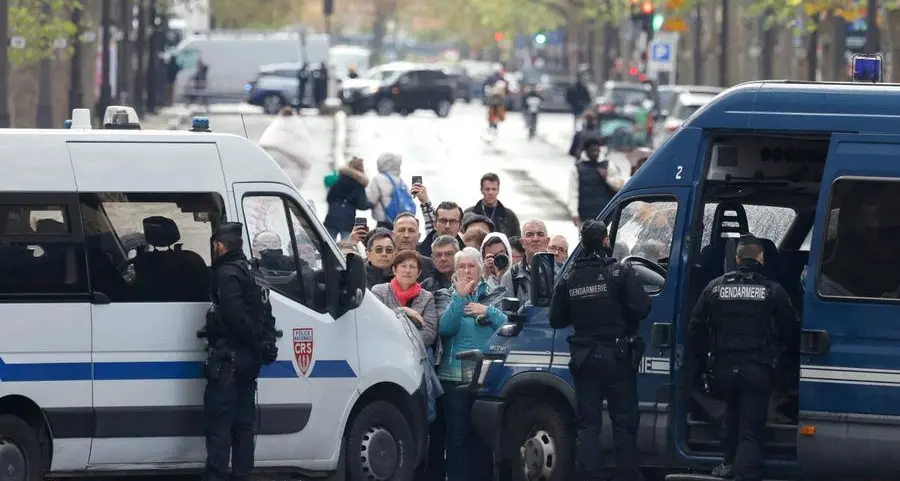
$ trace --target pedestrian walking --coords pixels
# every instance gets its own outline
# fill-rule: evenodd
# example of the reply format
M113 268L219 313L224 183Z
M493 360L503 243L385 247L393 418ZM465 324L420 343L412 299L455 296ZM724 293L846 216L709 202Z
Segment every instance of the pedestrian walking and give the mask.
M692 314L689 330L691 346L699 368L710 374L713 393L726 402L724 452L724 463L714 469L713 476L732 477L737 481L760 481L763 456L763 439L776 363L787 347L798 343L800 322L787 293L782 286L761 274L764 261L764 248L760 240L752 235L744 235L739 241L736 254L738 265L737 269L713 280L702 292Z
M557 330L573 325L575 331L568 339L571 359L569 367L574 383L577 407L576 467L580 480L603 480L600 438L604 398L607 402L613 432L617 479L623 481L639 481L643 480L638 461L636 436L639 420L637 392L637 365L643 354L643 341L637 336L638 322L649 314L651 305L649 296L630 267L622 265L611 257L606 225L600 221L586 221L581 228L583 254L556 285L549 312L550 325Z

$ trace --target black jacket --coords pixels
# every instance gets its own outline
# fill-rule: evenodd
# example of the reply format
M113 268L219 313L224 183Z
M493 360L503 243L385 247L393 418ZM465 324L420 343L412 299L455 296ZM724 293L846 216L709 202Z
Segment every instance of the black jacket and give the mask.
M494 224L496 232L505 234L507 238L515 236L520 238L521 234L521 228L519 220L515 213L511 209L507 208L499 201L495 207L485 207L482 199L472 207L465 210L464 214L470 212L490 218Z
M574 326L574 333L570 338L570 342L581 341L585 343L608 342L637 334L638 322L648 316L652 305L649 297L630 266L620 264L605 252L574 260L573 266L556 285L549 312L550 325L556 329Z
M420 281L422 289L433 293L441 289L448 289L452 287L451 277L443 275L435 269L432 269L431 275Z
M760 273L762 265L754 260L744 259L736 270L725 274L711 281L702 292L694 308L689 327L689 333L694 356L702 361L710 351L718 358L726 357L735 361L756 361L765 364L771 364L799 341L800 326L799 319L788 295L781 285L768 279Z
M578 161L576 165L578 176L578 204L577 208L579 217L584 220L597 218L616 193L599 171L599 162L583 161Z
M328 205L328 210L324 222L324 226L343 232L352 230L357 210L367 210L372 208L372 204L368 201L365 190L368 181L362 173L345 167L339 170L340 175L337 181L329 190L326 198Z
M578 82L568 88L566 94L566 101L570 106L574 115L580 115L591 102L591 95L589 90L582 82Z
M250 263L241 250L232 250L216 258L212 265L213 273L210 292L211 299L214 305L215 314L208 317L206 329L208 342L214 347L220 339L228 346L235 349L242 348L254 353L257 349L257 324L265 308L262 289L258 286L250 271Z

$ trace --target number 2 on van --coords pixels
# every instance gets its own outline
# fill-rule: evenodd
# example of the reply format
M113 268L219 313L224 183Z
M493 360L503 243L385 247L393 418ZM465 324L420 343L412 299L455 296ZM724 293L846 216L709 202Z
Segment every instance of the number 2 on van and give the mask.
M299 328L293 330L293 338L294 354L302 375L306 376L312 361L313 349L313 328Z

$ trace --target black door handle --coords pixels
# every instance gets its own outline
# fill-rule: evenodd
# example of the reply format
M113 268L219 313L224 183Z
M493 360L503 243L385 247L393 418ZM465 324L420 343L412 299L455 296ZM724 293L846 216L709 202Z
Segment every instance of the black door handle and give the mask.
M656 322L652 325L651 332L651 342L650 344L653 349L665 349L671 347L671 323L665 322Z
M829 331L821 330L801 330L800 347L800 351L801 355L812 355L819 356L827 354L830 350L831 343Z

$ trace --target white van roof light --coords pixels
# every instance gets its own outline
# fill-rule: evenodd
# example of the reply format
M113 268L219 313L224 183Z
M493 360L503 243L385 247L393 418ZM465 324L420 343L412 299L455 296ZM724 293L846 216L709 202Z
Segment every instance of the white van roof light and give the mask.
M106 107L102 124L104 129L140 130L141 127L139 119L134 109L130 107L117 105Z
M71 129L79 129L88 130L92 129L91 117L91 113L90 109L79 108L77 109L73 109L72 114L72 119Z

